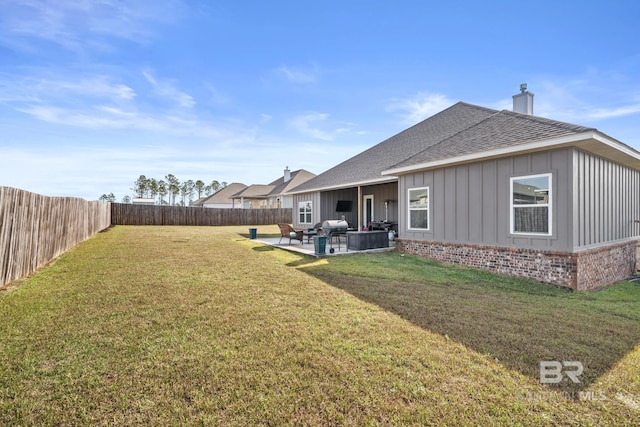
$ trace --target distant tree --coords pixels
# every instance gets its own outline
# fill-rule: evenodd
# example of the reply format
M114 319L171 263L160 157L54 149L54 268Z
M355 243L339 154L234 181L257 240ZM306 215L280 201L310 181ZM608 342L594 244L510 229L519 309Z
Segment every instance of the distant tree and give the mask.
M142 198L146 196L148 192L149 186L149 180L144 176L146 175L140 175L138 179L134 182L134 187L130 188L135 193L137 197Z
M205 188L205 183L201 180L197 180L195 183L195 189L197 193L199 199L201 198Z
M148 192L151 198L155 199L158 194L158 181L154 178L150 178L148 181Z
M180 181L173 174L169 174L164 178L167 180L168 186L168 191L171 197L170 204L175 205L176 201L176 197L180 192L181 188L180 187Z
M195 184L193 180L187 180L182 184L180 188L180 192L182 197L182 206L188 206L191 201L193 197L195 186Z
M103 194L99 199L101 201L111 202L115 202L116 200L116 198L114 194L112 193L107 194Z
M122 203L126 204L130 204L131 203L131 199L130 196L126 195L122 198Z
M193 200L195 192L196 192L196 185L194 181L192 180L188 180L187 183L187 194L188 202L185 206L189 206Z
M164 197L168 194L168 190L166 182L163 180L158 180L157 183L159 197L159 204L161 205L165 204Z
M158 180L154 178L148 178L144 175L140 175L131 189L134 193L134 197L150 197L157 201L159 205L179 205L186 206L192 202L195 194L199 200L204 195L208 196L227 186L227 182L221 182L214 180L208 185L202 180L188 180L182 184L174 174L167 174L164 180ZM178 203L177 196L181 195L180 201ZM128 204L132 200L129 198ZM105 194L104 197L110 197Z

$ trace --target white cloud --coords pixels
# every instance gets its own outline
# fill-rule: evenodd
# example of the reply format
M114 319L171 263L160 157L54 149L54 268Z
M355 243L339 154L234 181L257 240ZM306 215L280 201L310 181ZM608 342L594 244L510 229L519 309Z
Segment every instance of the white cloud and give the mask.
M606 119L626 116L640 113L640 103L636 104L620 107L614 107L607 109L603 108L599 108L593 109L587 113L589 118L596 119Z
M565 80L546 78L534 83L535 87L534 110L534 114L554 119L579 123L587 121L598 121L623 117L640 114L640 87L634 82L624 86L624 90L619 91L620 82L611 79L606 75L597 74Z
M212 103L218 105L226 105L230 103L230 99L217 88L213 85L209 83L205 82L204 85L208 91L210 96L206 98Z
M299 84L313 84L317 83L318 79L318 70L314 67L313 69L295 68L286 66L282 66L277 69L277 72L281 75L287 80L292 83Z
M60 101L74 97L89 98L106 98L112 101L121 102L131 101L137 96L133 88L121 83L113 81L110 77L102 75L83 77L71 80L65 80L48 77L41 77L36 74L29 77L22 77L16 74L10 75L0 75L0 102L39 102L56 99Z
M260 124L265 124L271 121L272 120L272 116L268 114L261 113L260 116Z
M171 101L183 108L192 108L196 103L192 96L176 88L173 81L165 79L159 80L149 71L143 71L142 74L152 86L155 94L160 97Z
M288 123L293 128L304 135L317 139L328 141L332 140L333 136L328 132L322 130L317 127L318 122L324 122L330 115L323 113L313 112L300 116L296 117Z
M454 101L448 99L445 95L428 93L424 92L420 92L412 98L402 99L392 99L385 111L398 113L402 116L405 123L410 124L415 124L441 111L454 104Z
M3 2L3 13L0 18L0 42L15 49L35 50L32 41L38 40L46 41L74 51L91 50L112 50L113 46L109 39L124 39L139 43L145 43L152 37L154 24L172 22L180 15L181 5L180 1L166 2L158 2L150 0L104 0L100 1L84 0L10 0Z
M18 76L19 71L11 74L0 75L0 103L10 108L43 122L88 129L124 129L159 132L165 132L171 135L190 135L195 137L214 138L226 137L236 135L230 139L245 138L251 135L251 130L245 129L239 125L215 125L198 117L192 108L196 103L191 96L175 88L174 83L169 80L156 78L148 71L143 75L152 86L151 95L169 102L159 103L151 103L148 98L149 94L144 92L138 93L132 86L105 75L74 76L68 72L62 76L54 70L47 71L35 69L30 69L27 77L22 78Z
M339 135L352 132L353 123L343 122L336 122L329 120L330 114L315 112L311 112L296 117L289 121L289 126L305 136L324 141L333 141Z
M75 109L43 105L36 105L15 109L41 121L56 124L87 129L147 131L169 135L207 139L230 143L245 142L251 139L252 135L250 130L241 130L214 125L197 119L191 119L174 116L167 114L153 114L140 112L133 109L125 110L110 106L98 106L88 109Z

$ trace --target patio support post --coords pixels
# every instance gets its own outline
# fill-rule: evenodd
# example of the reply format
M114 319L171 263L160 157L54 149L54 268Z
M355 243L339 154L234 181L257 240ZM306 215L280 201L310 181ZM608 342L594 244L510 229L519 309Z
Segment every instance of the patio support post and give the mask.
M361 231L363 226L362 223L362 187L358 185L358 200L357 205L358 209L358 231Z

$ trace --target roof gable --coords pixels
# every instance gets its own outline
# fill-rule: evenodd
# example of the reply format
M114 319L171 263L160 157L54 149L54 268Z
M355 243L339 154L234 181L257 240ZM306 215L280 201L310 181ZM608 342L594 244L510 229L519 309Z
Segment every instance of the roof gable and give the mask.
M253 184L240 191L236 193L232 196L233 199L244 198L266 198L269 194L276 186L271 185Z
M272 183L270 184L276 187L271 191L270 195L273 196L284 194L288 192L294 188L315 177L316 175L310 172L302 169L295 171L291 172L289 181L284 182L284 177L280 178Z
M503 110L448 138L441 141L437 144L429 147L397 164L393 167L403 167L465 155L476 153L480 154L486 151L523 144L530 142L576 134L595 130L595 129L524 114Z
M199 205L210 204L231 204L233 195L247 188L246 184L238 183L231 183L203 200L198 202Z
M432 146L433 146L489 117L498 111L465 103L459 102L440 112L351 158L345 161L297 187L293 191L297 193L335 186L354 184L384 179L381 172Z

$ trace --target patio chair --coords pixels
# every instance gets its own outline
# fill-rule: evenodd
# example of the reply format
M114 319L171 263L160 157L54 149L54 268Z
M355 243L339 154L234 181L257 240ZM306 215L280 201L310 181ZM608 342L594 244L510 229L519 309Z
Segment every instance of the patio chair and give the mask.
M280 245L282 238L289 238L289 244L291 244L292 239L299 240L303 245L304 234L304 230L295 230L291 225L287 224L278 224L281 234L279 242Z

